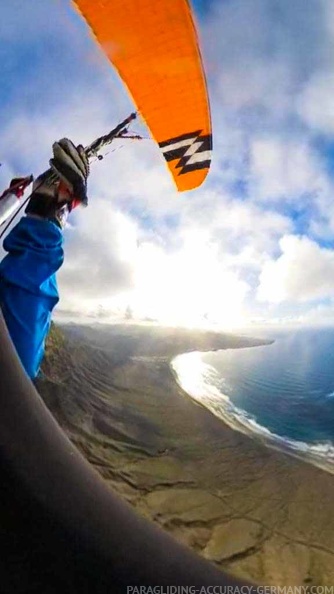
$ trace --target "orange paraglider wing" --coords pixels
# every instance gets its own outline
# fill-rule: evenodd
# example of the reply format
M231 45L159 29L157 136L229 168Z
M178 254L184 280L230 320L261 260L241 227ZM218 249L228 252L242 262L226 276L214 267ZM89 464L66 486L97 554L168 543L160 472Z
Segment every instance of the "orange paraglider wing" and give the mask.
M178 189L182 191L193 189L200 185L207 175L210 166L212 143L210 116L206 86L196 32L190 8L187 0L159 0L155 2L151 0L76 0L75 3L90 26L97 40L127 86L139 111L145 120L154 138L158 143L172 173Z

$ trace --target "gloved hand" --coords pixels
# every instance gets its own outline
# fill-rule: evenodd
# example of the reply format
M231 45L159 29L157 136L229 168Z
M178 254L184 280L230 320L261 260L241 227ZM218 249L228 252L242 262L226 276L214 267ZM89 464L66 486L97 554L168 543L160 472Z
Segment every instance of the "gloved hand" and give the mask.
M87 191L87 179L90 171L89 162L82 145L76 146L68 139L64 138L53 144L53 157L50 161L50 165L52 169L57 175L63 183L73 199L76 199L84 204L88 204Z
M33 192L25 212L29 214L56 221L60 221L60 213L63 219L63 210L66 205L66 212L71 212L72 209L79 204L88 205L87 190L87 180L89 173L89 163L83 147L81 145L76 148L71 140L64 138L53 144L53 158L49 159L52 172L56 174L57 179L50 184L50 171L46 172L38 177L33 184Z

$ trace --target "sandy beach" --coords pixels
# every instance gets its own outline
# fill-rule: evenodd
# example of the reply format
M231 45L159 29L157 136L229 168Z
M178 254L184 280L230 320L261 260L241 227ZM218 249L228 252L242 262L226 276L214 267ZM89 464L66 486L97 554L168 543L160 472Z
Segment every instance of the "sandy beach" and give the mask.
M269 585L332 585L334 581L334 521L332 512L334 493L334 479L332 475L283 453L268 449L260 442L233 430L191 399L178 385L169 363L178 354L197 350L203 351L259 345L266 341L209 332L127 325L102 326L94 328L67 325L53 332L49 343L48 354L44 367L45 378L38 383L38 389L47 405L72 440L116 492L120 494L144 516L151 518L180 540L214 563L237 576Z

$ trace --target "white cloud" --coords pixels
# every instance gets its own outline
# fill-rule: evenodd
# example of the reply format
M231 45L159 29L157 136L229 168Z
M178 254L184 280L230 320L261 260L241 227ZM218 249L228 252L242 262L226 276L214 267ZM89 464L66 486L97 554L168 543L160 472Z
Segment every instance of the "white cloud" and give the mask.
M219 249L222 261L231 258L236 262L243 260L243 264L253 267L254 265L261 266L261 261L276 249L278 239L283 235L292 231L292 224L288 217L281 215L272 209L265 210L254 202L238 200L234 198L225 191L199 191L185 200L181 219L183 228L196 228L205 229L210 239ZM250 259L246 262L245 255L248 254Z
M334 296L334 250L322 248L315 242L306 237L286 236L280 240L280 246L282 253L276 260L270 260L264 266L260 278L260 282L258 290L258 298L263 301L269 301L275 303L279 303L283 301L291 301L304 302Z
M75 218L75 226L68 229L65 234L65 240L66 262L59 274L59 283L64 301L77 303L80 309L80 303L95 298L104 299L129 289L133 286L133 263L136 257L137 243L137 236L136 227L123 215L112 208L103 201L96 199L92 208L93 212L89 214L89 209L78 208Z
M307 124L311 128L326 135L332 135L334 131L334 116L333 93L334 75L332 71L317 73L312 77L303 90L300 95L297 106L297 110L300 116Z
M299 90L296 103L296 108L297 112L304 122L314 131L331 136L334 130L334 113L332 91L334 79L333 75L334 57L334 14L333 3L329 0L320 0L319 5L321 19L317 28L322 28L322 37L318 46L317 52L318 58L316 62L317 67L310 75ZM307 55L311 56L312 52L307 51Z
M261 0L234 0L230 2L217 2L213 5L212 16L208 21L203 36L209 72L225 108L230 107L234 109L261 107L267 109L274 117L281 117L293 111L295 101L301 87L319 68L330 54L331 37L327 25L327 8L331 3L327 0L296 0L290 3L286 2ZM264 117L265 112L259 112L259 118Z
M301 141L272 138L265 139L255 139L251 147L251 171L254 193L257 199L261 199L300 200L302 195L305 206L305 194L317 193L323 186L325 182L322 164L310 147Z

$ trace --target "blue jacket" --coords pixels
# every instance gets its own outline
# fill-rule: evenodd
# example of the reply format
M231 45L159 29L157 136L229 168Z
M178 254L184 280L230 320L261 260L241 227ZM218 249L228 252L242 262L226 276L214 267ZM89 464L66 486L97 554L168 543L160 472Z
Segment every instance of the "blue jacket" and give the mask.
M3 246L8 253L0 264L0 305L12 340L22 363L29 377L33 379L37 376L44 353L46 338L50 327L52 311L59 299L57 283L55 273L61 267L64 257L62 231L56 224L50 221L24 216L5 238Z

